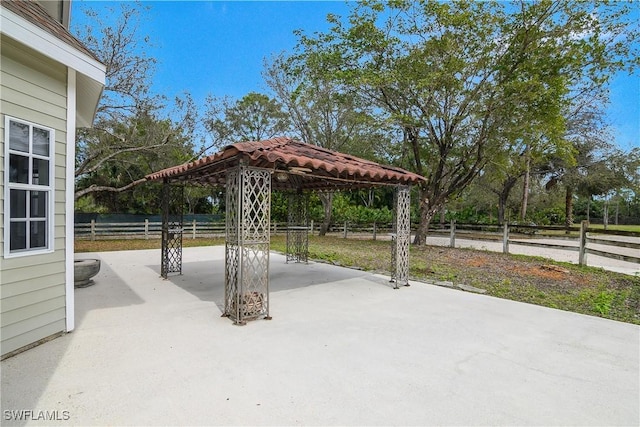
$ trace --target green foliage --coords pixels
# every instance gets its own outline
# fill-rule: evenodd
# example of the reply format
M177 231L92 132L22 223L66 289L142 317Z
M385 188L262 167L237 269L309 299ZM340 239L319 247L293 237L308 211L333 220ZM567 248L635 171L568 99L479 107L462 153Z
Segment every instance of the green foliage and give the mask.
M610 314L612 307L613 300L615 299L616 295L615 293L607 290L602 290L597 294L593 300L593 307L595 311L606 317Z
M89 24L82 28L73 28L76 35L93 51L106 67L106 83L97 111L94 127L90 129L78 129L76 141L76 201L90 194L92 202L86 201L78 203L79 210L106 210L110 212L156 213L160 191L153 184L142 186L145 175L163 168L190 161L195 157L197 111L194 102L188 94L175 100L172 106L168 108L163 97L152 95L149 90L156 60L147 52L151 44L149 37L140 33L142 19L147 16L147 6L139 2L123 3L110 8L111 15L107 20L85 4L82 11L87 15Z
M99 214L104 213L108 213L108 209L104 206L100 206L96 204L92 195L87 195L75 201L75 212L88 213L95 213Z
M361 193L358 191L342 192L335 193L332 206L332 218L334 223L342 223L346 221L353 223L390 223L392 220L392 210L389 206L385 205L383 200L379 199L377 204L369 206L364 206L360 197ZM273 221L280 222L287 222L287 198L286 193L274 192L272 195L272 201L271 216ZM309 200L309 218L313 220L317 223L323 220L324 212L321 202L317 194L311 193Z
M452 2L398 0L393 2L369 1L357 3L346 20L336 16L329 16L330 30L310 36L300 33L298 72L310 72L314 76L359 94L367 105L374 106L381 123L393 126L402 137L401 162L427 178L420 191L422 231L446 201L459 195L491 160L496 165L494 170L498 183L506 177L518 178L529 165L550 156L561 158L568 165L575 164L573 147L568 133L578 130L567 119L596 94L603 95L609 76L620 69L633 69L637 64L637 33L627 22L631 7L621 3L610 4L594 14L592 2L550 1L512 3L464 1ZM419 229L419 240L425 237Z
M551 207L539 209L534 211L528 218L529 220L538 225L563 225L565 222L565 216L563 208L559 206Z
M103 129L86 129L79 132L78 145L76 160L76 198L93 193L94 204L105 207L109 212L153 213L159 203L159 183L143 183L146 175L155 171L186 162L194 155L192 143L182 127L167 120L159 119L149 112L139 111L136 115L116 121L103 121L102 125L110 127L108 132Z
M211 95L207 96L205 103L204 125L212 141L212 147L219 148L238 142L249 141L258 141L288 134L291 127L289 116L284 112L281 103L261 93L251 92L238 100L234 100L229 97L216 97Z

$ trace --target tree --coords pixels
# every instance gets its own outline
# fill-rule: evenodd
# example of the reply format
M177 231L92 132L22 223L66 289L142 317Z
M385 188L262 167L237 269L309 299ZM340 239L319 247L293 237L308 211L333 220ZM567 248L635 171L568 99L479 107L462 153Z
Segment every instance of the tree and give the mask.
M316 145L330 150L345 152L365 158L374 159L385 153L387 139L383 131L373 131L371 117L361 103L357 95L343 90L338 84L325 78L306 62L306 58L294 55L288 56L281 54L265 64L264 76L267 83L283 106L291 119L297 136L305 143ZM323 205L324 216L318 235L326 235L332 219L334 193L329 191L318 193Z
M565 124L564 107L570 94L597 85L605 85L611 72L638 62L631 51L636 36L625 19L629 11L628 5L618 4L604 8L589 2L550 1L512 3L412 1L399 0L392 2L366 1L353 8L347 25L334 15L329 18L332 28L326 33L300 37L300 46L303 55L329 78L352 88L385 112L387 120L395 124L403 133L403 143L409 148L414 170L427 179L420 189L420 223L414 243L424 244L429 223L447 199L457 196L472 182L489 160L501 153L506 136L516 134L526 142L542 139L545 144L562 145Z
M130 190L145 182L145 176L155 171L189 161L193 156L193 147L188 133L167 119L160 119L148 111L138 111L136 115L127 117L112 126L110 132L97 132L90 138L82 138L77 157L76 177L77 181L76 199L93 193L95 201L114 212L119 211L125 206L129 212L136 205L141 212L149 213L146 205L158 207L157 201L159 192L158 188L146 186L135 194L135 202L132 194L124 195L125 190ZM92 153L95 157L88 157L88 153Z
M147 53L150 46L149 38L140 34L140 20L147 8L139 3L119 3L118 8L110 6L110 17L117 17L111 22L105 21L101 15L89 8L83 10L91 23L81 28L74 29L79 39L96 54L106 67L106 84L97 111L94 127L90 129L81 129L77 132L76 149L76 199L92 193L105 192L116 194L129 190L144 182L144 174L153 172L155 167L166 167L174 165L155 162L158 158L187 161L191 156L184 158L184 153L191 151L197 118L197 111L189 94L175 100L175 112L171 113L177 120L161 119L160 112L164 107L162 98L150 95L150 84L156 60ZM177 152L181 155L168 155Z
M251 92L239 100L235 101L228 97L218 98L211 95L207 96L205 110L204 124L213 142L208 148L216 147L220 148L225 145L243 141L258 141L284 135L290 130L290 121L288 116L277 101L263 94Z

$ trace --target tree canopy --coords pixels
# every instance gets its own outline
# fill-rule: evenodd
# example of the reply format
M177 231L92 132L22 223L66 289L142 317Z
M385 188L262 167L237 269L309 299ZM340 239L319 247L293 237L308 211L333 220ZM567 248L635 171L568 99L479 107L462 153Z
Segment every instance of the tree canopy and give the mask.
M188 93L172 101L151 92L155 60L150 53L151 40L139 30L148 6L142 3L120 3L112 6L112 17L100 16L85 6L91 24L74 31L107 65L107 83L93 128L78 131L76 168L77 198L88 195L110 210L128 208L145 212L155 196L138 186L148 172L196 159L214 149L243 140L258 140L287 134L312 144L413 170L427 179L417 191L420 223L415 243L424 243L428 226L438 212L468 211L497 210L498 221L511 219L509 213L520 210L521 219L528 217L527 204L540 211L542 201L565 199L565 220L571 224L574 199L582 206L584 198L615 197L637 200L637 150L625 154L614 147L603 116L611 76L618 72L636 72L638 64L638 29L631 17L632 4L615 2L542 0L537 2L368 0L350 4L349 16L328 15L329 31L311 34L299 31L295 51L280 53L266 60L263 75L270 93L251 92L236 100L224 94L211 94L198 106ZM333 194L320 194L325 230L334 214L342 218L346 205L361 199L369 203L381 195L354 193L338 199L338 206L332 206ZM189 209L199 209L198 197L208 195L194 190ZM389 205L389 193L380 198Z
M624 20L630 9L624 4L615 4L604 7L592 2L547 1L514 3L461 1L451 2L397 0L389 2L365 1L354 7L346 22L335 16L328 17L332 26L329 32L300 37L299 57L306 67L329 78L362 97L383 112L384 119L401 129L413 168L427 179L420 191L421 222L415 243L424 243L429 222L444 203L464 190L492 158L501 153L505 145L517 140L526 145L552 145L569 157L572 153L564 137L567 117L563 114L571 100L597 86L605 85L612 72L638 64L631 50L636 36L634 27Z
M163 96L151 95L150 88L156 61L148 52L151 43L148 37L140 34L140 21L147 9L140 3L120 3L111 9L113 22L107 22L90 8L83 9L91 23L82 28L75 28L76 34L98 57L106 65L106 84L98 108L93 128L81 129L77 132L76 151L76 200L89 194L106 193L121 193L143 183L145 175L161 168L167 167L190 160L194 154L194 134L197 111L189 95L174 101L174 111L166 114ZM119 205L114 202L106 203L112 196L100 195L100 200L112 208Z

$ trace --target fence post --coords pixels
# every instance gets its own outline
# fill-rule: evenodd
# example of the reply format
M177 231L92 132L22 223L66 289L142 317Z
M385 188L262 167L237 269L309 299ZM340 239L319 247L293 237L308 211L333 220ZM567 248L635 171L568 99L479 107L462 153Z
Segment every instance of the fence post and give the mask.
M347 237L347 221L344 222L343 238L346 239Z
M273 233L274 235L277 234L277 230L278 226L277 222L274 222L273 224L274 228L273 229Z
M313 235L314 229L314 222L312 219L310 222L310 234Z
M195 217L192 221L192 239L196 239L196 220Z
M375 220L373 223L373 240L375 241L377 237L377 226Z
M95 221L93 218L91 221L90 231L91 233L91 241L95 241Z
M586 249L587 241L587 231L589 224L589 220L584 220L581 222L580 231L579 254L578 262L580 266L586 265L587 261L587 247Z
M503 225L503 253L508 254L509 252L509 226L507 221Z
M452 219L450 223L450 246L451 248L455 248L455 233L456 225L455 220Z
M144 228L144 232L145 240L148 240L149 238L149 220L147 219L145 219Z

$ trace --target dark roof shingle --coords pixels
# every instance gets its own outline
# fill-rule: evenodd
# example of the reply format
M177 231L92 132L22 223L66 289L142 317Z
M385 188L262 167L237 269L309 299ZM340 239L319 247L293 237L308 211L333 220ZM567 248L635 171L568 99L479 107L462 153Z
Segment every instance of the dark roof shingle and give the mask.
M35 0L1 0L1 6L22 17L33 24L52 35L58 39L75 48L81 52L100 62L100 59L81 42L77 39L60 23L50 16L46 10Z

